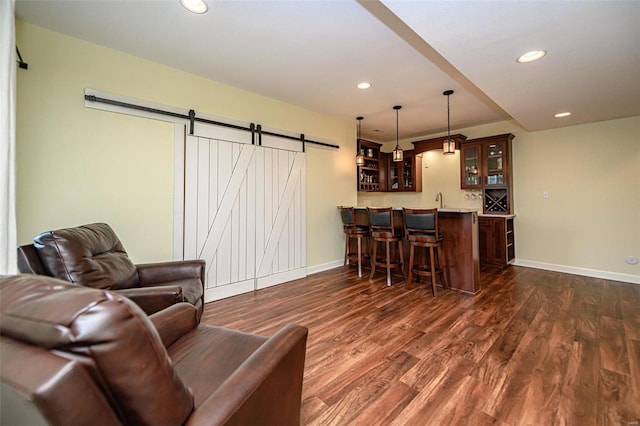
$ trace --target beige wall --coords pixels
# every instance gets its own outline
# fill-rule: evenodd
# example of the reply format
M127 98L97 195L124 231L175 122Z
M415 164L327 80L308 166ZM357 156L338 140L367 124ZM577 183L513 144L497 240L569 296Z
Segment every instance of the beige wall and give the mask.
M16 25L17 41L23 54L29 63L29 71L18 71L17 159L18 175L17 219L19 243L27 243L41 231L99 221L111 223L135 262L159 261L171 258L173 220L173 124L84 108L84 89L89 88L201 112L264 125L333 141L341 146L338 151L309 147L307 153L307 262L312 268L341 258L343 241L336 205L356 203L355 170L352 166L355 140L355 121L344 121L260 96L174 69L18 21Z
M516 257L520 262L543 266L563 266L578 273L580 269L608 272L623 280L640 282L640 266L624 263L627 256L640 256L640 142L640 117L629 118L529 133L512 122L507 122L456 130L470 139L504 133L513 133L514 195L516 218ZM435 194L442 190L447 207L481 208L480 203L464 199L466 192L460 190L459 163L459 152L454 156L442 156L440 150L426 153L422 162L429 166L423 169L423 192L418 194L358 194L359 205L380 205L436 207ZM413 146L404 140L402 146L408 150ZM549 192L549 199L543 199L543 191ZM383 149L392 150L391 144Z

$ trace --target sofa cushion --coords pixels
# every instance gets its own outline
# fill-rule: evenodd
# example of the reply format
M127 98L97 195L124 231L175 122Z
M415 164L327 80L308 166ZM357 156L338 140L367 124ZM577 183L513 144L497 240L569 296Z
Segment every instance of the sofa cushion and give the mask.
M0 319L0 331L2 335L29 344L54 351L61 356L77 359L85 358L95 365L96 382L105 384L107 398L113 402L115 410L126 424L183 424L193 409L193 395L174 370L160 337L148 318L135 304L126 298L107 291L78 287L60 282L55 286L51 286L53 279L41 276L25 275L3 279L0 288L0 299L10 300L3 307ZM38 295L34 297L22 296L30 292ZM61 286L68 288L61 291Z
M110 226L104 223L96 223L77 227L45 232L37 236L34 240L34 245L43 263L51 276L84 286L103 289L129 288L137 283L137 274L135 266L128 256L122 244Z

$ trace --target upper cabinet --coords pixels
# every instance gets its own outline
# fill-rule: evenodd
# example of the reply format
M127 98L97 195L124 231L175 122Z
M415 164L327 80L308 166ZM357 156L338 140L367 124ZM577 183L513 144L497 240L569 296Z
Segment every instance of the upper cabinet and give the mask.
M415 155L415 151L406 149L403 153L403 161L398 162L394 162L390 153L383 154L386 160L386 174L387 178L386 185L386 191L422 192L422 154Z
M461 168L460 172L461 176L461 189L482 189L482 163L481 159L482 155L482 145L477 143L466 143L461 146L460 151L460 164Z
M413 150L404 151L404 160L401 162L393 162L391 153L385 153L380 151L381 144L364 140L359 140L358 145L359 152L364 155L365 165L357 167L357 187L359 191L371 191L375 192L396 191L409 191L418 192L422 191L422 155L415 155Z
M359 191L381 191L381 168L385 166L381 164L384 160L381 161L381 155L380 148L382 145L377 143L364 140L358 140L358 149L360 154L364 155L365 165L357 167L357 176L358 182L357 187Z
M514 135L510 134L503 134L488 137L470 140L463 142L460 149L460 165L461 189L477 189L483 191L483 213L488 214L512 214L512 174L511 145Z

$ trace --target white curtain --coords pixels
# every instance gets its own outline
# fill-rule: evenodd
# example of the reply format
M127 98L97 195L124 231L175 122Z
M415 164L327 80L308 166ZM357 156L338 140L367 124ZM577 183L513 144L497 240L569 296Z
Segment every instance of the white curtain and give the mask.
M0 0L0 275L17 273L16 257L17 234L16 227L16 172L15 162L16 90L16 50L14 12L15 0Z

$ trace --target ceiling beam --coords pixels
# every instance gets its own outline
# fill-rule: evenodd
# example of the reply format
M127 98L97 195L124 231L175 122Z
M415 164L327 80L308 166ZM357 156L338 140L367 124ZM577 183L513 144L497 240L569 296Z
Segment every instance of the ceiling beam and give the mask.
M360 5L411 46L425 58L439 68L463 88L483 103L494 112L505 120L515 120L471 81L448 61L403 21L397 16L379 0L356 0Z

